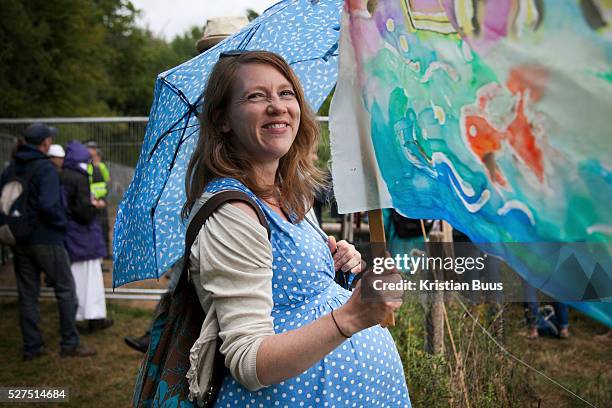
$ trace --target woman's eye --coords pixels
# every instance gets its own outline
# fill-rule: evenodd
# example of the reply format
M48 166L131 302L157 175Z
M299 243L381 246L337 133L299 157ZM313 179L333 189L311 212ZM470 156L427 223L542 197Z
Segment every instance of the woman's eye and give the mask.
M295 92L291 90L283 90L285 91L281 91L280 96L286 98L291 98L295 97Z
M248 95L247 98L248 100L255 101L259 101L264 100L267 98L265 94L258 92L257 93L253 93Z

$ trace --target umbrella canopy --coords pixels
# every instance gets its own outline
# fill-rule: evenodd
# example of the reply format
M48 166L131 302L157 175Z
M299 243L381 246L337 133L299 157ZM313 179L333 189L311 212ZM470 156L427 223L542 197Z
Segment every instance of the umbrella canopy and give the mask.
M155 86L154 99L142 148L133 179L118 209L113 243L114 269L114 287L138 280L159 277L182 256L186 227L180 215L185 199L185 174L187 165L197 141L199 128L197 111L210 72L221 52L234 49L272 51L284 57L300 79L310 106L316 111L335 85L337 76L337 53L342 0L284 0L271 7L242 30L206 52L159 75Z

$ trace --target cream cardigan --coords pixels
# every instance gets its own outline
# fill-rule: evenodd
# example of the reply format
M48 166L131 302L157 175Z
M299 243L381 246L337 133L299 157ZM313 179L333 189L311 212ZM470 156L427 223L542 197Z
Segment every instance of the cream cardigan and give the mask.
M233 377L249 390L254 391L264 387L258 380L256 369L256 359L258 348L265 337L274 334L272 312L272 249L264 227L233 205L224 204L209 217L191 248L189 273L202 306L207 313L198 339L190 351L191 366L187 375L190 391L190 398L200 399L210 378L217 338L217 334L222 340L220 351L225 357L225 363ZM192 209L192 216L213 194L205 193Z

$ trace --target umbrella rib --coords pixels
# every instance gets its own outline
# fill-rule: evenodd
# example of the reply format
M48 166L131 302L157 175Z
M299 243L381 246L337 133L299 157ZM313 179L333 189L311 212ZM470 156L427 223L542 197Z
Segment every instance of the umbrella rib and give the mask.
M244 49L244 47L246 47L260 27L260 24L258 24L253 26L245 36L238 46L237 49Z
M160 192L151 208L151 216L153 239L153 245L155 249L157 245L156 241L155 218L155 212L168 181L170 177L167 177L164 181L163 185L160 190ZM182 144L185 139L183 139L185 133L188 126L184 127L176 130L182 130L181 140L177 144L173 157L168 170L170 172L175 164L178 153ZM157 254L154 258L155 264L155 268L157 279L159 279L159 267L157 258ZM186 123L190 123L189 122L192 112L190 109L183 117L187 116L186 119Z
M192 105L189 101L185 94L173 84L167 81L165 77L162 77L161 80L178 96L182 99L184 103L188 106L190 110L193 109L195 110L195 106Z
M332 53L328 55L327 54L321 57L317 57L308 59L292 61L289 65L294 65L294 64L306 62L313 61L320 59L325 60L323 61L328 61L330 57L338 56L338 54L334 54Z
M160 80L174 93L187 105L188 109L172 126L157 139L155 144L149 153L149 160L151 159L154 153L160 144L165 138L169 134L176 130L180 130L183 128L175 129L175 128L180 122L193 113L197 112L196 106L190 103L184 93L166 80L166 78L161 77ZM189 120L188 117L187 124Z
M154 153L160 144L165 138L167 135L178 129L174 129L181 121L185 119L185 118L190 112L191 111L187 111L166 131L157 139L155 144L149 153L149 157L147 161L151 160Z
M198 129L195 130L189 134L185 137L181 137L181 139L179 142L179 146L186 141L198 131L199 129L199 125L194 125L183 128L186 129L184 130L194 127L198 127Z
M188 126L186 126L175 130L181 130L183 132L174 152L174 154L169 166L168 171L170 172L175 164L178 153L182 144L185 139L183 139L185 133ZM160 190L161 192L157 198L153 208L156 208L169 178L168 176L164 182L163 186ZM191 111L187 112L186 123L190 123L189 122L192 112Z

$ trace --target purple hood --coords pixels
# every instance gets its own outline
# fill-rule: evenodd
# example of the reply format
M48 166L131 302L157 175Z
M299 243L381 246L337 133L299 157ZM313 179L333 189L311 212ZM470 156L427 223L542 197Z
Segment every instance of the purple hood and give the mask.
M64 161L63 168L71 169L82 173L87 174L86 168L82 168L79 164L83 164L87 165L90 159L90 154L88 149L80 142L75 140L70 142L66 147L66 153Z

